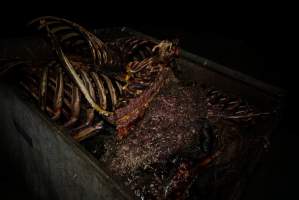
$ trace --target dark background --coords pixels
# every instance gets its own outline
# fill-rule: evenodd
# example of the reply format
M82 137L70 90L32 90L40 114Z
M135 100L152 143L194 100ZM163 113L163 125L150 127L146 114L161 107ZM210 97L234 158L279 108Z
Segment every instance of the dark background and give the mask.
M57 10L58 4L45 3L39 7L10 9L0 17L1 31L0 35L1 39L20 36L26 34L25 24L30 20L36 17L46 15L55 15L72 20L90 29L117 26L127 26L161 39L179 37L182 48L244 73L271 84L285 89L288 93L285 115L277 133L273 139L271 148L265 159L251 180L249 186L244 195L244 199L286 199L296 194L295 184L298 179L296 158L298 158L296 148L298 141L297 131L293 126L296 122L294 117L296 105L292 99L296 90L291 89L296 85L296 66L289 62L293 57L291 47L294 43L291 35L295 35L292 29L292 12L279 5L274 11L270 5L260 8L258 4L253 10L249 5L244 5L237 9L233 7L229 10L222 8L215 10L213 6L208 7L196 5L185 7L182 2L175 9L167 6L146 7L152 2L146 2L138 9L126 5L126 7L112 5L104 6L99 1L98 4L80 2L79 6L84 5L81 9L74 10L70 8ZM16 167L12 165L6 157L1 152L1 166L0 170L1 196L10 196L9 200L21 197L30 197L28 190ZM53 9L47 6L51 4Z

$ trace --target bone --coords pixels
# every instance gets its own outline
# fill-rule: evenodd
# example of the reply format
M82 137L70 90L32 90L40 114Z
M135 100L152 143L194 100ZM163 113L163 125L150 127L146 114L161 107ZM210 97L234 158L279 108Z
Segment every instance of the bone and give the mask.
M106 110L107 108L107 101L106 94L103 82L99 77L97 73L93 72L91 72L91 76L93 79L96 86L97 94L98 94L98 98L100 102L99 102L101 107Z
M76 86L72 86L72 94L71 107L71 111L72 111L71 115L69 119L64 125L64 127L69 127L76 123L78 120L80 113L80 95L79 90Z
M77 141L79 142L95 135L99 130L103 129L103 122L101 122L103 121L99 122L92 126L88 126L88 127L78 132L72 133L72 137Z
M53 105L54 110L54 114L52 118L54 120L60 119L59 118L61 114L62 105L63 101L64 87L63 75L62 68L59 68L56 80L56 84L54 102L54 107Z
M104 77L102 78L106 81L105 82L107 85L111 100L112 108L113 111L115 107L115 106L117 103L117 98L115 90L113 85L111 81L106 75L102 74L101 73L101 77Z
M41 110L44 111L46 107L47 88L47 84L48 80L47 81L48 75L48 68L46 65L44 68L43 66L42 75L40 87L40 92L39 96L40 94L39 102Z

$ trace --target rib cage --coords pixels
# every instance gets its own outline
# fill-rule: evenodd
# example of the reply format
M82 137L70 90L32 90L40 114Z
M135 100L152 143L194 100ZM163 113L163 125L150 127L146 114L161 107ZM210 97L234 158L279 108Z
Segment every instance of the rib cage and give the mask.
M68 76L59 63L54 61L45 65L44 67L34 66L30 66L31 70L24 70L25 77L21 84L32 94L39 103L41 109L46 110L53 120L62 120L64 123L64 127L71 127L81 122L87 126L94 120L95 111L89 107L79 90L79 88L72 82L70 77ZM79 73L85 85L88 89L92 97L104 108L110 111L114 111L122 92L121 83L118 81L106 75L94 71L90 72L81 69ZM82 113L86 109L86 114ZM79 127L73 129L79 130Z
M45 33L47 25L50 30L58 39L63 48L66 50L81 56L81 60L84 54L87 57L86 52L89 52L89 58L91 55L91 63L102 67L106 65L113 66L118 66L120 67L125 65L129 62L135 60L141 60L145 59L154 55L152 49L156 44L152 41L141 38L135 37L128 37L120 38L110 41L104 42L81 26L75 23L68 20L50 16L38 18L29 23L32 26L36 26L36 29Z
M216 89L212 88L206 91L207 110L208 108L207 118L211 120L212 121L223 120L223 119L238 123L238 124L245 123L243 124L250 123L254 123L256 118L259 117L267 116L271 113L267 112L260 112L254 107L250 105L245 101L244 100L239 98L239 97L230 96Z
M65 19L49 16L38 18L29 23L34 26L40 31L45 32L48 26L49 29L58 39L63 48L67 51L73 50L75 52L71 52L81 55L85 55L84 58L86 58L86 53L84 52L89 52L89 56L92 63L99 66L108 65L114 65L118 62L113 56L111 51L109 51L105 44L98 38L93 34L81 26L75 23Z
M67 129L74 138L79 141L83 140L95 134L102 129L104 121L115 125L120 139L127 134L127 129L136 120L142 116L149 103L157 93L162 86L167 75L167 69L168 63L161 61L160 55L152 51L157 44L152 41L142 38L132 37L123 37L111 40L106 38L104 42L93 34L81 26L70 21L55 17L47 16L33 20L30 24L46 37L57 54L57 58L50 62L46 63L42 61L33 65L31 62L15 62L11 65L23 64L22 68L24 76L20 84L35 98L41 110L48 113L51 119ZM174 58L173 49L167 48L170 59Z
M120 38L106 43L108 47L109 47L120 54L117 55L120 55L123 62L124 63L130 61L140 61L145 59L154 55L152 51L152 49L155 45L155 43L151 41L136 37L123 37L125 38Z

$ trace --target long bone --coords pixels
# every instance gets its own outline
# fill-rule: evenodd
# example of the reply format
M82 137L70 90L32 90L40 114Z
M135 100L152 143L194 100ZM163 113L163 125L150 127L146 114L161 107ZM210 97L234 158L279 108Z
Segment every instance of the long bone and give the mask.
M56 53L62 64L66 69L68 73L69 73L76 83L80 90L83 94L85 98L92 108L96 110L100 115L107 116L111 115L112 113L105 110L100 107L94 100L90 94L88 90L79 76L69 60L65 55L62 50L55 36L49 29L47 25L45 25L47 29L48 33L48 35L50 38L53 46L54 46ZM45 24L48 22L42 21L40 21L41 24Z

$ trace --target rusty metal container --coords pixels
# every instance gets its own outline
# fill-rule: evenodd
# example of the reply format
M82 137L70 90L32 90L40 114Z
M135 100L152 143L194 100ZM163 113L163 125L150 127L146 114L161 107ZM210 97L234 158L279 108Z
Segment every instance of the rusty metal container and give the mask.
M14 161L25 176L28 184L38 199L134 199L134 197L120 182L116 181L94 157L80 145L51 122L38 108L25 98L22 91L15 85L2 80L0 84L0 107L2 118L0 122L1 132L1 139L3 147ZM183 79L193 80L207 85L216 87L222 90L242 96L255 105L267 109L281 113L285 94L283 90L254 79L243 74L186 51L182 51L182 57L177 61L181 71ZM259 161L265 150L263 144L254 150L250 155L252 160L246 171L242 172L243 176L231 189L225 199L239 199L243 188L256 165ZM18 48L21 54L26 54L25 56L39 55L40 54L47 55L48 53L43 52L44 45L42 41L33 40L32 47L21 45L22 41L16 42L21 46ZM150 37L143 34L127 28L117 28L112 31L120 34L141 35L145 37ZM280 119L278 117L267 130L262 135L265 137L271 137ZM11 55L15 50L1 48L2 55ZM105 30L96 30L95 34L105 34ZM6 46L2 42L0 46ZM35 49L34 53L29 49Z

